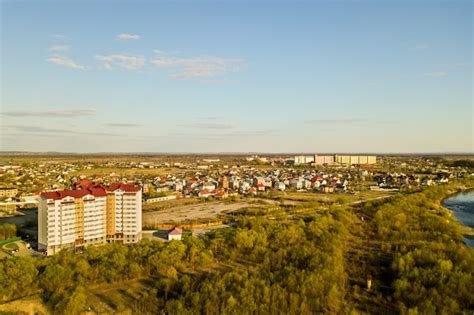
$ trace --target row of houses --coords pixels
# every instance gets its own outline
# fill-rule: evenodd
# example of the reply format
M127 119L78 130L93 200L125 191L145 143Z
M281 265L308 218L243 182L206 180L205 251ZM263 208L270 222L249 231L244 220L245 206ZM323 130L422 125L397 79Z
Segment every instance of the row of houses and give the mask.
M407 188L415 186L430 186L438 184L444 184L448 183L451 178L457 177L453 173L443 172L439 172L431 176L426 175L422 176L411 174L407 174L400 172L389 173L377 174L373 176L373 181L378 185L374 186L371 186L371 190L398 190L401 188Z
M188 178L169 175L164 178L155 178L153 182L144 184L143 189L145 196L148 194L152 197L153 193L182 194L182 196L193 196L203 198L213 197L224 198L230 195L239 194L245 195L274 190L284 191L287 190L305 190L329 192L340 191L347 191L350 178L350 174L329 174L314 171L310 172L285 172L281 170L270 171L270 172L251 175L249 174L238 174L235 172L229 172L214 177L208 174L204 174L196 173Z

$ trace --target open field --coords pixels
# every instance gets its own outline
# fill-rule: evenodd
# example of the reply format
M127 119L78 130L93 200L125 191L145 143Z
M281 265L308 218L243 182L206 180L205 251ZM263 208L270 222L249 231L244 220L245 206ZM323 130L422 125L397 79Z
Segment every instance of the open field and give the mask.
M82 169L78 171L70 173L71 176L80 175L88 176L95 175L108 175L112 173L122 176L136 176L140 175L157 176L161 176L170 174L175 173L184 172L183 170L176 168L171 167L169 168L129 168L107 167L96 167L89 169Z
M341 204L358 203L368 200L373 200L393 195L391 193L376 191L367 191L356 195L346 194L333 194L302 192L273 192L269 194L253 198L245 198L239 201L232 202L229 200L205 202L196 198L172 200L148 205L144 205L143 220L143 226L167 223L178 223L202 221L214 219L221 215L251 207L254 208L264 208L281 203L287 206L297 206L306 203L319 203L324 204L337 203Z
M189 205L198 204L203 202L204 201L196 198L179 198L181 199L176 199L158 202L148 204L144 202L142 206L143 212L155 211L158 211L176 207Z
M251 206L255 206L255 204L245 201L240 202L231 203L219 202L212 202L188 205L179 206L160 211L148 212L143 213L143 226L165 223L172 223L213 219L220 215L239 210Z

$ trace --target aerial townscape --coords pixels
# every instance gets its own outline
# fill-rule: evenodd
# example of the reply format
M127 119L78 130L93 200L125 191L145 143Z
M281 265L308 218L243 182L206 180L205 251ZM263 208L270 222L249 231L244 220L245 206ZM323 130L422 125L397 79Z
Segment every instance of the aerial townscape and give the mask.
M474 315L474 139L472 45L473 0L428 1L314 0L217 1L207 0L159 1L68 1L2 0L0 8L0 315L302 315L331 314L436 315Z
M334 294L332 304L322 301L307 305L325 312L344 312L354 309L370 312L396 312L427 301L408 302L416 287L400 288L402 281L413 281L425 286L424 279L403 271L407 263L428 274L457 272L453 285L466 288L448 292L443 279L431 284L444 293L443 299L452 298L451 310L471 307L472 269L468 259L474 237L474 229L455 220L443 198L474 184L474 160L467 156L369 155L319 154L283 155L108 155L26 154L8 153L1 158L0 237L3 277L3 301L24 301L5 303L3 309L9 310L26 305L39 312L152 313L165 309L167 313L198 312L218 313L228 308L247 310L251 304L217 304L227 294L217 291L213 304L208 304L209 284L218 290L234 286L240 281L249 282L233 293L234 298L244 299L246 290L258 290L258 285L252 281L263 281L261 285L273 285L264 269L280 274L280 268L290 268L282 280L274 280L282 297L269 300L270 305L287 308L288 312L299 312L301 305L279 304L285 295L309 285L317 291L299 294L306 299L313 294ZM280 283L309 273L322 280L279 287ZM455 255L465 255L462 269L453 269ZM426 246L446 248L424 253ZM82 281L94 283L91 289L85 290ZM424 296L433 304L436 299L426 291ZM395 267L393 278L384 275ZM434 260L432 265L425 265L427 257ZM183 290L183 285L192 286L193 290ZM401 255L400 241L406 248ZM21 275L21 284L14 274ZM255 312L264 312L255 305Z

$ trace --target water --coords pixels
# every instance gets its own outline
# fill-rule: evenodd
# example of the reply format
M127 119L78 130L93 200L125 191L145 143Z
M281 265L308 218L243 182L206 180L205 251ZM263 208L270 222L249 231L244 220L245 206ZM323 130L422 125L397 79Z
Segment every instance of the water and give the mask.
M36 214L37 209L33 209L29 210L18 210L24 214L24 215L19 216L7 217L0 217L0 223L12 223L21 226L21 225L26 223L27 220L31 220L35 222L37 222L37 216L38 218L37 212Z
M464 225L469 227L474 228L474 190L470 190L468 191L459 193L454 196L449 198L444 201L444 206L451 210L459 221ZM465 237L464 240L467 245L474 248L474 239Z

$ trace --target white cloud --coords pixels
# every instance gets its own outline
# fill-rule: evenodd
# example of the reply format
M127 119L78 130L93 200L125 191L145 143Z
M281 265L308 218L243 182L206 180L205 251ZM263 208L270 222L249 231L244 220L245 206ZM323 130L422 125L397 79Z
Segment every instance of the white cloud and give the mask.
M448 76L448 72L444 71L436 71L438 72L434 72L430 73L430 76L433 77L437 78L446 77Z
M179 51L164 51L159 49L155 49L152 51L156 54L161 55L174 55L179 54Z
M20 117L30 116L49 117L69 117L88 116L96 114L96 109L79 108L77 109L67 109L53 110L31 111L22 110L16 111L7 111L0 113L5 116Z
M65 45L53 45L49 47L48 50L52 52L56 52L67 51L69 50L69 46Z
M137 40L141 39L141 36L136 34L133 34L123 33L116 36L117 41L118 40L125 41L133 40Z
M171 77L179 79L200 78L209 78L218 76L222 76L230 72L238 72L244 63L242 59L224 58L213 56L203 56L201 57L180 58L172 57L162 57L156 58L150 61L156 68L168 68L175 69L173 73L170 74Z
M117 55L107 55L103 56L98 54L95 58L96 60L100 61L105 68L110 70L117 66L129 70L133 70L141 68L145 63L145 58L141 56Z
M48 62L58 65L73 69L84 70L86 70L86 67L82 65L78 64L72 60L66 57L58 55L55 55L47 59Z
M54 34L50 35L51 38L57 40L69 40L69 38L67 36L59 34Z

